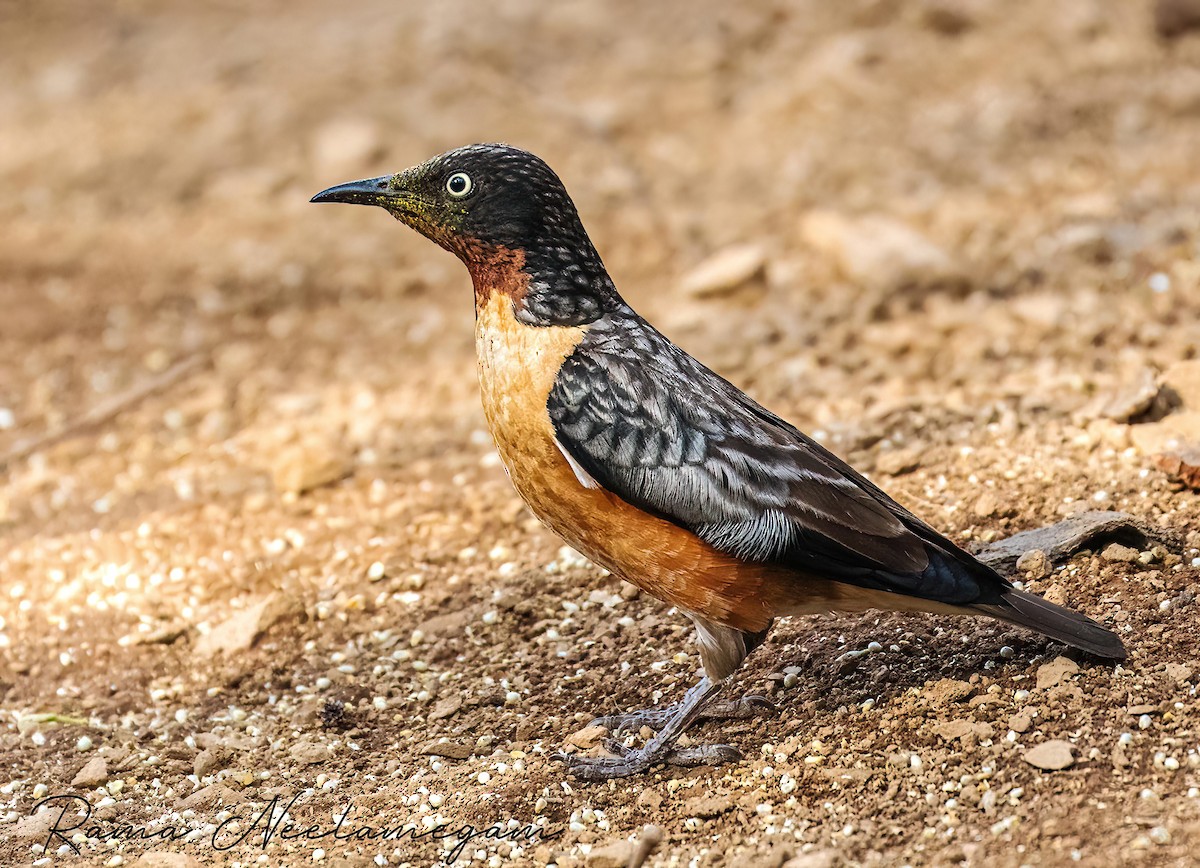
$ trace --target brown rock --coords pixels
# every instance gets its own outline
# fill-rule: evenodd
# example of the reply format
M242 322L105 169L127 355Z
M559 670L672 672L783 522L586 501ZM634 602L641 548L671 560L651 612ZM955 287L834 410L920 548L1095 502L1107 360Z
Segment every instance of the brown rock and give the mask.
M968 282L963 269L943 250L911 227L891 217L876 215L854 218L828 211L812 211L802 220L800 232L805 243L834 259L846 278L867 288L879 291L893 291L915 286L961 285Z
M1079 665L1072 660L1063 656L1059 656L1053 660L1040 666L1037 671L1036 684L1039 689L1049 689L1067 680L1079 671Z
M1041 579L1050 574L1052 566L1049 559L1044 551L1040 549L1034 549L1024 553L1018 558L1016 566L1018 570L1024 573L1029 579Z
M12 833L13 837L20 839L32 840L42 843L46 841L51 829L55 827L61 811L61 804L58 809L47 807L34 814L24 817L14 825Z
M457 695L452 695L441 699L436 703L428 716L428 720L435 721L451 717L457 713L462 707L462 699Z
M1140 553L1135 549L1118 543L1112 543L1105 548L1101 554L1102 559L1111 562L1136 562Z
M195 756L193 772L198 778L202 778L218 767L220 761L217 753L211 750L202 750Z
M440 637L454 635L462 631L466 625L478 617L479 613L478 608L468 608L432 617L423 622L419 628L427 638Z
M633 845L627 841L617 841L594 848L584 859L583 864L589 868L625 868L628 864L633 851Z
M1195 29L1200 29L1200 0L1158 0L1154 8L1154 24L1157 34L1164 39L1173 39Z
M1151 459L1153 464L1173 479L1194 490L1200 490L1200 444L1187 444L1177 451L1156 454Z
M922 692L929 702L940 703L949 703L961 701L969 697L975 692L975 688L967 682L953 679L941 679L926 686Z
M949 0L930 0L924 4L921 13L921 19L923 24L930 29L945 36L957 36L971 29L975 23L962 3Z
M652 789L645 789L639 795L637 801L638 806L646 810L655 811L660 807L663 801L662 796L656 791Z
M1119 741L1114 744L1111 753L1111 760L1115 769L1122 769L1128 767L1131 763L1127 753L1125 745Z
M964 719L939 722L932 727L934 734L948 741L960 741L967 747L973 746L981 739L991 738L994 733L993 727L989 723L971 721Z
M1200 359L1195 359L1177 362L1166 370L1162 376L1162 385L1171 391L1183 407L1189 410L1200 410ZM1200 0L1191 4L1200 10Z
M193 809L207 809L222 804L231 804L243 801L242 796L235 791L221 784L214 784L202 788L181 799L178 804L180 810Z
M1144 413L1151 408L1159 394L1160 389L1157 377L1153 369L1147 367L1139 370L1132 382L1109 398L1100 411L1101 416L1119 422L1128 422Z
M1015 732L1019 733L1023 733L1029 730L1032 725L1032 716L1028 713L1023 711L1015 714L1010 717L1008 723L1010 729Z
M1164 665L1164 671L1166 675L1177 683L1181 684L1186 682L1191 679L1193 672L1192 668L1186 664L1174 663L1168 663Z
M259 740L236 734L219 735L211 732L197 734L195 738L196 742L202 749L211 750L215 752L226 749L242 751L253 750L259 747Z
M974 514L979 517L984 518L994 515L999 507L999 502L997 496L992 491L984 491L977 499L973 507Z
M760 244L746 244L727 247L702 262L684 277L681 283L681 289L685 294L695 297L715 296L730 293L762 276L766 263L766 252Z
M1025 751L1022 756L1025 761L1041 770L1061 770L1069 767L1074 764L1073 747L1069 742L1061 740L1051 740L1040 744Z
M349 475L353 468L352 455L343 443L331 439L315 439L286 447L280 451L270 467L276 488L282 492L299 495L332 483Z
M309 765L318 764L330 758L330 751L324 746L313 742L301 741L293 745L289 750L289 754L296 762Z
M261 634L284 618L303 613L303 605L295 598L280 591L255 602L219 624L197 641L195 651L200 656L209 657L219 653L232 654L250 648Z
M99 786L107 782L109 778L107 764L104 758L96 755L81 768L72 781L72 786L77 787L89 788Z
M875 468L877 472L890 476L900 476L914 471L920 466L921 456L916 450L908 449L897 449L886 451L880 454L875 463Z
M474 745L459 742L441 741L435 741L424 746L423 751L426 755L435 756L457 760L464 760L470 757L473 751Z
M1045 600L1056 605L1067 607L1069 608L1071 604L1066 588L1062 584L1054 583L1042 590L1042 595Z
M1200 442L1200 409L1188 409L1170 414L1158 422L1130 426L1128 430L1132 444L1144 455L1185 451L1192 445Z
M566 741L582 750L586 750L596 746L609 735L608 729L598 725L589 725L567 737Z
M729 799L704 795L692 798L685 803L683 809L684 814L704 819L711 819L729 811L734 807Z

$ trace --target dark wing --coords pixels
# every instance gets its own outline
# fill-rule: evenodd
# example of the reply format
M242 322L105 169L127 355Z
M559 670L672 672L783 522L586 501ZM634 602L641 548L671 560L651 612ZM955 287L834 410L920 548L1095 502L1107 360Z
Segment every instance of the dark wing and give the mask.
M834 455L683 352L631 312L617 312L597 321L561 368L547 404L560 446L597 483L630 503L688 529L718 549L747 561L778 563L837 580L959 605L995 599L1007 583L919 520Z

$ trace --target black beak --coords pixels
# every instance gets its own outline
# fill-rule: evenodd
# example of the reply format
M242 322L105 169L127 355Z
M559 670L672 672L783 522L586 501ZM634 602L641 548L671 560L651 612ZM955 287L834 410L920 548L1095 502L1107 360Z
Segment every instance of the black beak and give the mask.
M390 184L394 176L390 175L356 181L328 188L314 196L310 201L314 203L330 202L381 206L393 196L389 194Z

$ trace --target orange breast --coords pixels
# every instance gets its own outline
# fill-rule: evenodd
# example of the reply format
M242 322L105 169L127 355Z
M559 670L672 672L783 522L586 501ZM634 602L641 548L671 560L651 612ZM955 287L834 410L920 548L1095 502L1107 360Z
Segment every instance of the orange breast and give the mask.
M561 364L583 338L587 327L529 327L514 319L512 296L501 291L479 295L476 337L483 404L487 420L505 466L516 489L538 518L574 547L600 565L665 602L718 623L749 630L760 630L787 604L778 597L788 584L796 585L795 572L741 563L723 554L684 529L646 513L601 488L585 488L557 446L546 403Z

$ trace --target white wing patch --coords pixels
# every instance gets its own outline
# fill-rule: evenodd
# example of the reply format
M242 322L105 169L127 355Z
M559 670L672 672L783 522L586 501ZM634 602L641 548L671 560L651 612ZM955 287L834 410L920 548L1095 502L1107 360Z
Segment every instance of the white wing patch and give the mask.
M599 489L600 485L570 454L555 437L555 443L560 452L566 460L581 486L586 489Z

